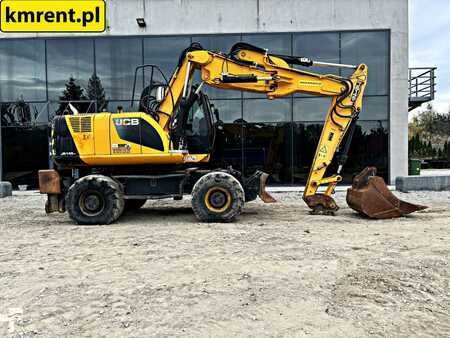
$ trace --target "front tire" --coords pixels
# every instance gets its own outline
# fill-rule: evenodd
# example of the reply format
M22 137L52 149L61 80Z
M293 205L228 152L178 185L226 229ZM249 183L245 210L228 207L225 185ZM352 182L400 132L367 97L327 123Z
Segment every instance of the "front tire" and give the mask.
M109 177L101 175L89 175L79 179L70 187L66 197L66 207L71 218L79 224L84 225L109 224L115 221L120 217L124 210L124 202L122 190L119 184Z
M235 220L241 213L244 205L245 195L242 186L238 180L228 173L222 172L212 172L201 177L194 186L192 193L192 207L195 215L200 221L209 222L230 222Z

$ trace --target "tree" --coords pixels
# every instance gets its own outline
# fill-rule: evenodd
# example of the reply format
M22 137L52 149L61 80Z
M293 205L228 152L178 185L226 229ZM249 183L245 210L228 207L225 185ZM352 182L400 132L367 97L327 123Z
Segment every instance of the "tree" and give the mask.
M21 96L14 104L10 106L14 115L16 116L16 120L22 125L26 124L31 122L31 112L30 105L24 101L23 96Z
M60 101L67 101L65 102L61 102L59 107L56 113L58 115L62 115L70 113L70 109L68 107L69 100L76 109L83 113L83 108L85 108L85 104L75 101L81 101L86 100L86 96L84 95L84 91L80 86L76 84L76 80L71 76L68 81L65 85L65 88L62 94L59 98Z
M446 142L450 141L450 113L446 114L438 113L431 104L428 104L426 109L413 118L409 124L409 146L410 148L409 155L414 157L425 158L445 158L446 154L445 145ZM443 150L439 153L439 149Z
M105 92L100 79L97 75L98 74L93 73L88 82L87 95L89 100L95 101L97 105L97 112L100 112L104 110L102 109L106 109L107 105L108 104L106 99Z

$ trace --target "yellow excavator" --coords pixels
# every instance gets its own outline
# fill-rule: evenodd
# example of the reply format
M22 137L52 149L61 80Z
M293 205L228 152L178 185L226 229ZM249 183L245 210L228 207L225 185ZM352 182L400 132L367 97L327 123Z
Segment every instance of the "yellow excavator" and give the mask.
M45 212L67 211L72 219L80 224L108 224L118 219L125 210L139 209L147 199L173 198L177 200L188 194L192 195L192 208L197 218L202 221L226 222L234 220L241 213L244 203L260 197L265 202L276 201L264 190L268 174L258 171L248 178L219 159L219 148L224 145L217 141L222 125L219 112L212 105L202 89L205 85L221 89L264 93L270 100L298 93L332 97L331 102L306 185L303 198L313 213L333 214L339 209L332 197L336 186L342 179L340 175L362 105L364 91L367 83L368 70L365 64L354 66L313 61L309 58L275 54L246 43L236 43L228 54L206 50L199 43L194 43L183 51L173 75L168 82L158 65L144 65L136 68L132 100L134 100L137 75L145 72L149 77L149 83L142 93L139 103L139 112L80 114L72 107L72 114L55 117L52 124L51 149L54 169L40 171L40 192L48 195ZM292 65L352 68L354 73L347 78L328 74L318 74L294 68ZM325 178L325 173L339 148L339 160L337 173ZM356 193L366 186L375 172L371 171L356 189ZM194 84L195 73L200 73L200 84ZM317 192L321 185L327 185L323 193Z

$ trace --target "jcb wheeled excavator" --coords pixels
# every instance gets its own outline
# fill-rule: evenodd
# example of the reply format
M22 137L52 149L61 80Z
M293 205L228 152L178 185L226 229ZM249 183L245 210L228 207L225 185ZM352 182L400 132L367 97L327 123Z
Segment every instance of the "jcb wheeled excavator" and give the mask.
M40 191L48 195L46 212L68 211L71 218L80 224L107 224L116 221L124 211L141 207L147 199L173 198L180 199L187 194L191 194L194 214L200 221L232 221L241 213L244 203L253 200L259 195L264 202L275 202L265 190L266 173L258 172L249 177L223 163L217 163L213 157L220 145L216 141L221 125L220 116L201 89L205 85L221 89L247 91L267 94L267 99L274 99L301 92L313 95L328 96L332 99L303 196L304 201L316 213L333 213L339 208L331 196L336 186L342 179L340 175L360 111L368 73L367 65L361 64L357 66L317 62L308 58L273 54L264 49L245 43L236 43L228 54L206 50L195 42L181 54L177 67L168 82L157 65L146 65L136 68L135 85L138 73L145 70L151 80L140 97L140 112L76 114L55 117L52 127L51 146L54 169L40 171ZM355 69L349 78L333 75L324 75L293 68L293 65L309 66L342 67ZM339 147L340 153L337 173L328 177L323 177ZM195 72L200 72L201 83L197 86L193 84ZM327 187L324 193L318 193L318 188L325 183ZM343 145L343 138L348 135Z

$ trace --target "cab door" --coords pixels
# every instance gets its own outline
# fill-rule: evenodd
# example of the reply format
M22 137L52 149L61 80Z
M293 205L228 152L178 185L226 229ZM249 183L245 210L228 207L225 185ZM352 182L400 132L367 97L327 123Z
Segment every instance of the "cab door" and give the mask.
M213 143L213 122L211 118L210 106L207 97L201 94L195 102L191 105L184 128L185 130L185 135L188 147L189 153L194 154L206 154L210 153Z

